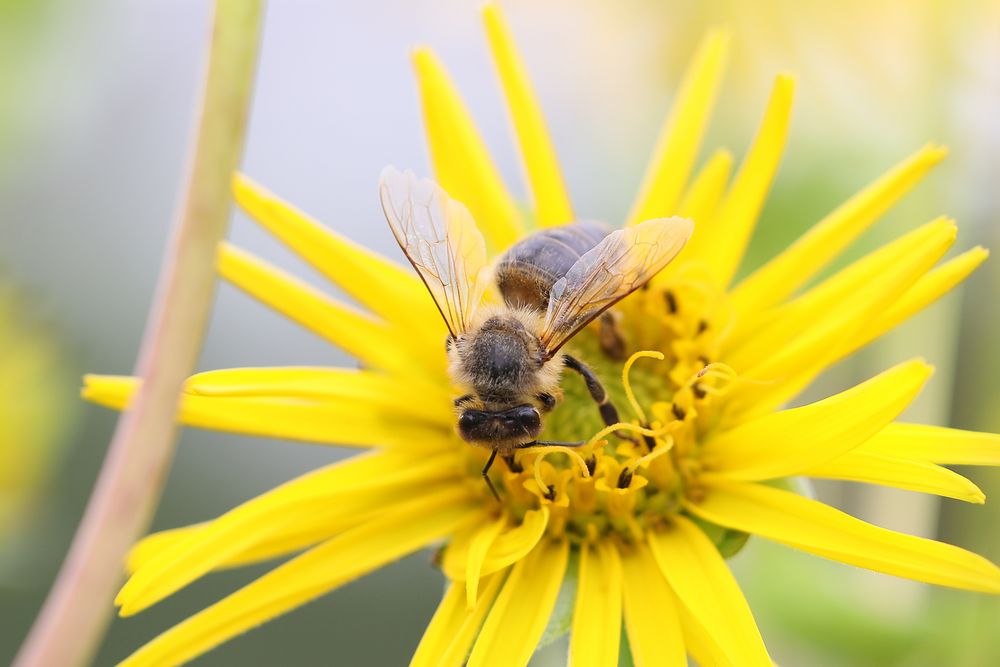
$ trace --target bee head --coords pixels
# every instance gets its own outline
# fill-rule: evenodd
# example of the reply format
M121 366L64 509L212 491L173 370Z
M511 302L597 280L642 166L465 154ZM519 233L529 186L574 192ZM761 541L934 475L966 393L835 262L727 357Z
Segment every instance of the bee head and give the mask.
M522 444L536 440L541 430L541 418L539 412L534 406L526 404L500 411L494 411L467 409L461 412L458 423L458 432L463 439L472 443L479 443L495 446L499 444Z

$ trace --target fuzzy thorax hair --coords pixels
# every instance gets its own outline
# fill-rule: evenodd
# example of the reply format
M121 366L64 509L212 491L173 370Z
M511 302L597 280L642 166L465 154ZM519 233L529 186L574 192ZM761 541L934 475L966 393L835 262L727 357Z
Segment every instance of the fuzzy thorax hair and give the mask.
M466 405L491 412L523 404L538 404L537 396L541 394L557 395L560 376L563 366L562 354L558 353L545 362L539 338L544 316L533 309L515 309L504 306L484 305L476 315L472 326L449 346L449 374L453 381L477 400Z

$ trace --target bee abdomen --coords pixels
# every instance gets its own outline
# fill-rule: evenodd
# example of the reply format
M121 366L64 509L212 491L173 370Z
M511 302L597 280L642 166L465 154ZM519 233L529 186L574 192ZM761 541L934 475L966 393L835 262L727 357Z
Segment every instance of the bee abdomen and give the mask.
M507 305L513 307L528 307L541 311L547 308L549 295L552 285L566 274L579 258L598 244L612 229L599 222L579 222L536 232L510 248L497 265L495 275L496 283Z

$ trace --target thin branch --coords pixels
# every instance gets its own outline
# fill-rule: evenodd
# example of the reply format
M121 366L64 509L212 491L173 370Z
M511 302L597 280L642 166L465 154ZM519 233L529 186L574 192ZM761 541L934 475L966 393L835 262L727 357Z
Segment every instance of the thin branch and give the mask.
M176 435L175 417L182 384L197 362L214 297L216 249L226 230L231 206L229 182L241 156L261 28L263 0L220 0L216 1L206 73L192 160L169 247L165 254L155 301L149 316L136 371L145 381L130 408L120 417L96 485L64 565L45 604L15 662L15 667L78 667L92 660L110 619L114 594L120 583L125 555L135 540L148 528L172 460Z

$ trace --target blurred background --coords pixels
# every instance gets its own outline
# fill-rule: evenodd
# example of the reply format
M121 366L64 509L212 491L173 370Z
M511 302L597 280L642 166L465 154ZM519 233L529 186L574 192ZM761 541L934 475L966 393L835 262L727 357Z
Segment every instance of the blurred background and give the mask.
M13 656L61 563L107 446L117 415L75 399L82 372L129 373L135 358L185 162L209 18L208 1L0 0L0 374L0 664ZM1000 249L1000 2L847 2L823 5L780 0L759 3L566 0L508 0L502 3L542 101L578 212L618 223L628 210L653 142L688 58L707 27L729 24L734 34L731 62L705 150L724 145L741 155L753 135L775 72L793 71L799 83L791 140L746 266L768 257L870 180L931 139L951 147L950 159L852 249L852 257L944 212L959 219L959 250L980 243ZM478 14L478 3L454 0L270 3L244 165L249 176L366 246L397 256L374 193L377 174L388 162L429 172L408 52L418 42L433 46L446 61L513 191L523 193L520 170ZM853 666L1000 665L1000 605L985 596L941 590L855 570L755 541L732 561L775 658L781 665ZM420 553L215 650L196 664L405 665L440 596L443 580ZM1000 431L1000 270L994 258L957 291L885 339L840 364L808 391L811 398L837 391L911 355L924 354L938 370L908 418L967 428ZM206 519L306 470L348 453L334 449L185 430L154 528L166 528ZM959 543L1000 561L1000 472L963 470L995 500L985 507L847 484L818 485L819 496L880 525ZM230 287L222 284L200 369L253 365L345 363L342 355ZM95 664L112 665L152 636L267 569L250 568L211 576L141 615L114 622ZM239 214L230 233L236 243L311 281L317 276ZM540 651L537 665L561 665L563 646Z

